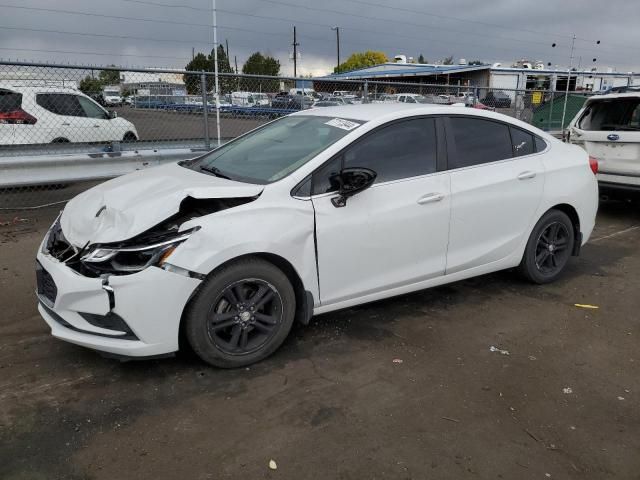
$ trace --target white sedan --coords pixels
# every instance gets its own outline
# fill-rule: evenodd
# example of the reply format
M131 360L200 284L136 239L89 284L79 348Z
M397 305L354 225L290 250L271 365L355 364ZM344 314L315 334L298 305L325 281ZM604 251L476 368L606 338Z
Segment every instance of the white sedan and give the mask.
M71 200L44 240L37 254L39 310L56 338L128 358L175 353L184 337L203 360L218 367L242 367L267 357L281 345L295 321L306 323L315 315L513 267L534 283L553 282L592 233L598 204L596 165L581 148L565 144L529 125L503 115L455 106L371 104L307 110L273 121L197 159L137 172L103 183Z

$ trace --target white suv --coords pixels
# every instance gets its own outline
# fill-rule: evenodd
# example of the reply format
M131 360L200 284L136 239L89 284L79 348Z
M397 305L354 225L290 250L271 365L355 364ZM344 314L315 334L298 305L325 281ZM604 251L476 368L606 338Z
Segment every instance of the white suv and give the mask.
M599 164L598 181L603 192L614 190L640 190L640 91L601 95L590 97L571 123L569 130L569 142L583 147L589 154L597 159Z
M16 86L0 83L0 145L8 145L76 142L83 143L104 143L116 141L134 141L139 138L134 124L106 110L89 97L75 89L45 86Z

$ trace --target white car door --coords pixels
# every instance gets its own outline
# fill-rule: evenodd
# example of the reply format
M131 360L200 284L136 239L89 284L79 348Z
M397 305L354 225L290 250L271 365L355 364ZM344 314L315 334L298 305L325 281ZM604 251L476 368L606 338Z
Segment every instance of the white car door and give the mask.
M88 129L87 136L92 139L86 141L97 142L119 141L123 139L124 132L122 132L116 126L111 124L111 119L108 112L91 99L83 96L78 95L77 99L81 107L88 122L87 127Z
M432 118L416 118L396 122L370 132L315 172L313 176L312 199L315 211L320 298L323 305L336 303L443 275L445 268L449 223L450 190L449 173L437 169L438 145L436 131L436 121ZM330 200L336 197L335 175L345 167L363 167L373 169L378 175L373 186L348 199L345 207L336 207Z
M512 254L525 236L531 234L528 230L542 197L544 184L544 169L541 154L536 154L535 137L530 133L501 122L467 115L447 118L448 159L451 178L451 220L446 272L449 274L496 262Z

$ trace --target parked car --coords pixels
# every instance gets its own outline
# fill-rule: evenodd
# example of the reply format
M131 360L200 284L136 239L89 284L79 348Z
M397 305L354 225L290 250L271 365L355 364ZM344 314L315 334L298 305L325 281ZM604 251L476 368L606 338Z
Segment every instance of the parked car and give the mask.
M411 94L397 94L397 101L401 103L420 103L422 104L433 103L432 101L423 95L410 93Z
M245 366L269 356L281 345L296 320L306 325L311 316L513 267L534 283L549 283L561 275L572 255L577 255L594 228L598 199L594 164L582 149L566 144L523 122L496 113L451 106L380 104L321 108L295 113L264 125L198 158L140 171L102 183L71 200L47 234L37 253L38 309L57 338L120 356L141 357L175 353L183 337L206 363L223 367Z
M512 103L511 97L502 91L490 91L481 101L485 105L496 108L510 108Z
M137 130L132 123L106 110L89 97L75 89L56 87L17 86L0 83L0 145L80 142L85 143L123 141L134 141L138 139Z
M317 102L312 106L317 107L330 107L343 105L344 103L328 100L322 100Z
M275 109L297 110L301 110L306 108L310 108L313 104L312 100L305 96L299 95L293 95L287 94L281 95L279 94L272 100L271 107Z
M592 156L598 159L599 165L598 179L603 194L618 190L633 190L640 191L640 91L636 92L600 95L589 98L570 124L569 131L569 142L582 147Z
M268 107L270 103L269 97L264 93L242 92L232 92L230 97L232 106L264 107Z

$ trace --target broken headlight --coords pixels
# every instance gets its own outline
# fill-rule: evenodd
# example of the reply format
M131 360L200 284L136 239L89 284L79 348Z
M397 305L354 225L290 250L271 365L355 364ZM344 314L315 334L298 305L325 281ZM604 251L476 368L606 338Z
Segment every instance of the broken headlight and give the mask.
M127 274L139 272L151 266L162 267L169 257L181 243L188 239L199 227L182 232L175 232L155 238L147 244L129 245L125 243L117 245L96 245L80 258L86 268L96 273Z

